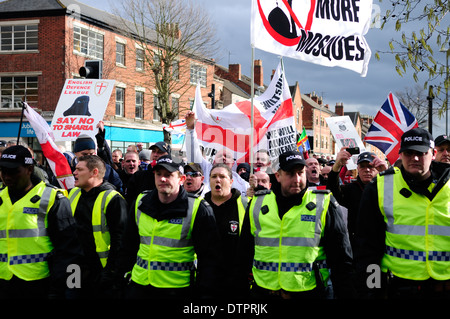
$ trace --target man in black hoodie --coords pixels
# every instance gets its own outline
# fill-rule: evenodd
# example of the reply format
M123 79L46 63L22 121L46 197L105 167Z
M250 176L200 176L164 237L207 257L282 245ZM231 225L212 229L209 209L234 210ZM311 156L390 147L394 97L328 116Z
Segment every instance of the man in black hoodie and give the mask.
M114 284L117 280L118 268L118 254L120 250L125 228L128 208L125 200L119 192L115 190L114 186L103 180L106 169L105 164L101 158L95 155L87 155L79 158L74 174L76 187L69 193L69 198L77 226L78 236L83 248L85 256L82 280L82 297L87 298L110 298L115 296L110 294L114 291Z
M216 289L218 265L218 233L215 218L209 205L200 197L187 193L182 185L185 178L182 166L172 161L171 156L161 156L153 169L155 176L156 189L139 194L135 202L131 205L124 243L124 248L121 259L121 273L125 274L131 270L131 280L126 288L125 299L181 299L192 297L194 292L200 297L213 297ZM194 267L195 255L197 256L197 265Z

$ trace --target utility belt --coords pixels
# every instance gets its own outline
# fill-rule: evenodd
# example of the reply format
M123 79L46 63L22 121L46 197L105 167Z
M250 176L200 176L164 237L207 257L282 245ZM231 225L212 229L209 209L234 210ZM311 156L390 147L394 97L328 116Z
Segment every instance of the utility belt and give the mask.
M439 280L431 279L419 281L413 280L404 279L393 275L390 272L388 275L388 286L390 291L394 290L398 292L410 293L414 293L418 294L423 293L450 293L450 280Z

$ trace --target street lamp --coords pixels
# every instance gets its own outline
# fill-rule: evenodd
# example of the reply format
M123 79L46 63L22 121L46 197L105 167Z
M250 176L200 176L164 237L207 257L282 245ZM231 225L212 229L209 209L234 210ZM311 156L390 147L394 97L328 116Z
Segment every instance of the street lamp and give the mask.
M444 83L446 92L446 134L448 137L448 109L449 105L448 96L448 87L449 83L448 82L446 86L444 81ZM440 52L446 52L446 79L445 81L449 82L449 75L448 73L449 69L448 60L449 56L450 48L446 50L441 49Z

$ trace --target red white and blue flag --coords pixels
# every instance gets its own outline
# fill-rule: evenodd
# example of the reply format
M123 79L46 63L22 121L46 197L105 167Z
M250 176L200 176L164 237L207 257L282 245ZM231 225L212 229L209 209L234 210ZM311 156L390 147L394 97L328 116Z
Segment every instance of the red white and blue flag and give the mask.
M399 153L401 137L403 133L419 126L413 114L402 104L394 94L389 93L388 97L375 117L364 139L368 143L373 145L380 149L384 153L391 164L394 164L399 157Z

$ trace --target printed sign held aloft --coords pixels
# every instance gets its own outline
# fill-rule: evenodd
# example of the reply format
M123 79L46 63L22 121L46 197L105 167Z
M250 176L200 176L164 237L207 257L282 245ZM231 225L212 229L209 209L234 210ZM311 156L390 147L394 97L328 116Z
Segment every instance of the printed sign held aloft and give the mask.
M364 37L369 28L372 10L372 0L284 0L274 1L252 0L251 27L251 44L256 48L276 54L330 67L337 66L352 70L366 76L371 53L369 46Z
M74 140L81 134L86 134L94 138L97 132L96 126L98 122L102 120L115 84L115 80L77 79L67 79L63 88L51 125L52 130L56 141L61 141Z

